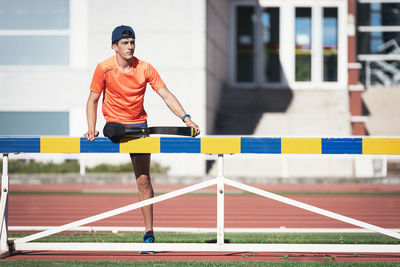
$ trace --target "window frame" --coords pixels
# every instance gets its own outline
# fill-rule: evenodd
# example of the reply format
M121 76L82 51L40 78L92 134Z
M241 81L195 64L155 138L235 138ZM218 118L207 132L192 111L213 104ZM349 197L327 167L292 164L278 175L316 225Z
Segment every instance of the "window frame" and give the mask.
M286 88L306 90L325 89L334 90L341 89L339 90L347 89L347 0L270 0L248 1L237 0L232 2L231 7L231 25L236 25L236 11L237 6L253 6L256 8L257 22L255 25L255 67L255 78L254 82L242 83L237 82L235 77L236 69L236 50L235 46L236 32L235 26L231 27L231 35L229 82L232 88L264 88L273 89ZM262 40L261 23L258 22L261 16L262 10L269 7L278 7L280 16L279 18L280 30L285 28L285 34L280 34L279 41L280 52L279 57L281 61L281 82L273 82L267 83L263 81ZM295 30L295 9L298 7L307 7L311 8L312 16L312 54L311 81L295 81L295 44L294 40ZM333 7L338 9L337 28L338 55L337 62L337 81L323 81L323 8Z
M371 20L369 25L357 25L357 41L360 41L361 34L370 34L368 53L364 53L364 51L357 51L357 60L362 63L362 67L360 71L360 82L366 86L367 88L372 87L385 87L389 85L382 83L382 84L373 81L373 74L374 68L370 65L379 61L400 61L400 55L388 53L382 54L377 51L371 51L371 34L375 33L380 34L385 32L400 33L400 25L393 24L389 25L371 25ZM380 15L382 15L382 9L384 4L389 4L393 3L398 4L398 2L389 0L359 0L358 3L359 5L370 4L380 4ZM383 43L378 46L378 47L385 44ZM388 86L397 86L392 84ZM394 81L391 78L390 82Z
M87 68L88 64L88 40L87 36L88 32L88 0L69 0L69 29L23 29L9 29L0 30L0 36L69 36L69 60L68 64L62 65L44 65L40 64L24 65L0 65L0 71L17 70L25 71L26 70L41 70L73 68Z

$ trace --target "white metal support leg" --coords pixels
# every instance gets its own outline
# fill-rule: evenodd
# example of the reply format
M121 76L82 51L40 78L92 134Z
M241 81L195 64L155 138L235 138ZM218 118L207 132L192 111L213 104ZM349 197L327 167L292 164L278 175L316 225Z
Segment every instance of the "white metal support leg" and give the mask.
M0 247L1 257L7 256L9 252L8 241L8 193L9 189L8 187L9 183L8 178L8 154L3 154L3 167L1 183L1 201L0 199L1 207L1 215L0 213L1 219L0 217L1 223L1 228Z
M219 153L218 158L218 166L217 187L217 244L224 244L224 155Z

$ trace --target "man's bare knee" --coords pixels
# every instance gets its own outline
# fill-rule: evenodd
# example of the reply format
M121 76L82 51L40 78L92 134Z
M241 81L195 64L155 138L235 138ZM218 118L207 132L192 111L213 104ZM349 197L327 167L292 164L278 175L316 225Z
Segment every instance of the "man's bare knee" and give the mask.
M151 188L151 180L149 176L147 175L140 175L140 176L136 178L138 188L140 189L138 190L145 190Z

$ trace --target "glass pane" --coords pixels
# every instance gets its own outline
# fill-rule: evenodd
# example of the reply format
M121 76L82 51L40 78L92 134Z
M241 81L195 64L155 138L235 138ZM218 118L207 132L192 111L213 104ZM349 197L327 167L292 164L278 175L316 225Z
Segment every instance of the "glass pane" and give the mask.
M254 53L255 55L254 46L254 27L253 18L255 14L255 9L251 6L238 6L236 9L236 82L254 82Z
M400 3L357 3L357 18L359 26L391 26L400 25Z
M382 25L382 16L381 7L381 3L371 3L369 7L370 7L369 14L370 14L369 21L369 25L374 26L378 26Z
M338 25L337 20L338 12L337 8L324 8L323 11L323 72L323 81L337 81L337 65L338 43Z
M400 3L383 3L381 4L382 16L382 25L386 26L393 25L400 25Z
M3 125L0 128L0 135L69 135L69 112L0 112L0 125Z
M0 36L0 65L69 65L69 36Z
M69 29L69 0L0 0L0 29Z
M280 74L281 76L281 66L279 56L280 47L279 46L279 8L264 8L262 15L262 21L263 55L263 72L264 82L281 82Z
M311 25L311 8L296 8L295 33L295 81L311 81L311 50L312 46Z

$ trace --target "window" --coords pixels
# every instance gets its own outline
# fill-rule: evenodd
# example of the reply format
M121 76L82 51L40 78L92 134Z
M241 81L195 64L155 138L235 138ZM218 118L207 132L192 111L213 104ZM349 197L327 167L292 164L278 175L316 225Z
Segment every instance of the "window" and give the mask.
M281 68L279 55L280 51L279 40L280 40L279 19L279 7L271 7L260 10L257 6L239 5L235 9L236 26L235 31L235 70L234 81L240 84L279 83L281 80Z
M357 16L360 31L358 34L358 52L362 54L382 53L381 48L386 42L394 40L400 45L400 26L400 4L395 4L373 3L367 4L359 3L357 7L358 14L364 14L361 16ZM389 28L393 28L395 31L391 32Z
M346 32L347 22L346 7L348 3L344 0L314 1L304 0L270 1L238 1L232 2L232 38L233 42L232 49L231 83L232 87L251 88L282 88L303 89L347 89L347 52L346 47L347 37Z
M28 1L18 0L0 0L0 65L69 65L69 44L70 34L69 29L70 19L69 0L32 0Z
M69 112L14 112L0 111L0 125L3 125L0 128L0 135L69 135Z
M295 21L295 81L311 81L311 58L312 52L311 19L311 8L296 8L295 15L296 16Z
M360 72L360 81L364 83L366 87L375 86L400 86L400 3L386 3L378 0L372 1L363 0L358 2L357 7L357 22L358 26L357 39L357 47L358 59L362 62L363 68Z
M337 17L338 15L337 8L324 8L323 11L323 81L337 81L337 71L338 67L337 63L338 49L338 31L337 33L338 26Z
M281 82L281 66L279 56L280 49L279 44L280 37L279 34L279 8L273 7L275 8L266 8L263 10L261 24L262 22L262 29L263 51L263 80L265 83L272 82Z
M357 11L359 15L357 17L357 24L359 25L358 42L358 52L361 54L385 53L382 48L383 48L385 43L396 41L397 44L400 45L400 3L382 3L376 2L366 3L360 1L357 6Z
M255 14L255 8L251 6L238 6L236 10L237 19L236 30L236 82L253 82L255 77L254 72L254 57L255 53L254 40L254 26L253 21Z

